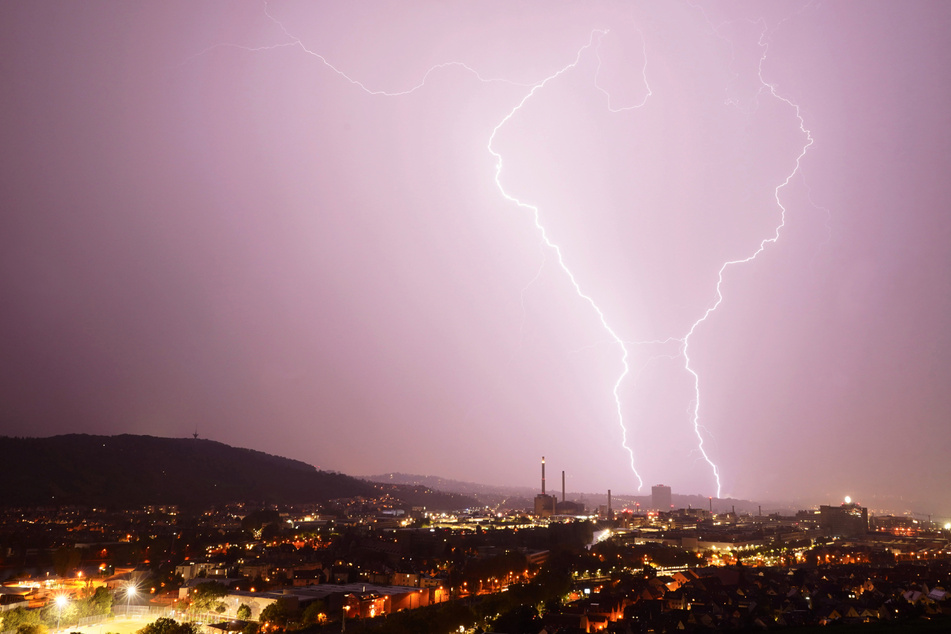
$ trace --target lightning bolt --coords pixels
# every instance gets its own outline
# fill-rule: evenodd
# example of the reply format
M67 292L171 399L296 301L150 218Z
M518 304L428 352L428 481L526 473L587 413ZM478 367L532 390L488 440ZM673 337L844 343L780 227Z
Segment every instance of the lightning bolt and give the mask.
M811 264L814 266L823 249L828 247L831 241L832 235L831 217L832 215L830 209L819 204L813 199L812 190L806 177L805 169L800 172L803 186L805 187L807 200L813 208L823 213L823 220L824 236L822 242L813 254Z
M507 365L510 366L516 357L523 344L524 339L527 316L525 301L525 295L529 288L540 278L545 266L545 259L543 258L541 263L532 279L524 286L520 292L520 297L521 319L519 327L519 337L518 346L512 352Z
M324 66L348 83L371 96L398 97L412 94L424 87L432 75L438 71L454 67L461 68L474 76L482 83L501 83L519 87L529 87L535 84L516 82L505 78L485 77L477 70L462 61L449 61L430 66L417 83L405 89L397 91L388 91L369 87L362 82L352 77L342 69L335 65L323 55L311 49L298 37L290 32L280 20L270 13L269 2L264 2L264 13L282 32L288 38L288 42L254 47L232 43L221 43L210 46L186 58L183 63L207 54L212 51L221 48L237 49L246 52L263 52L286 48L297 48L306 54L315 58Z
M641 74L643 83L646 89L645 95L640 103L625 107L613 108L611 104L612 100L611 94L600 85L598 81L600 74L602 63L602 59L600 54L600 50L603 37L598 39L598 45L595 50L598 62L595 74L595 87L606 97L608 110L613 113L618 113L638 109L644 106L653 94L648 81L647 72L647 59L646 40L641 29L635 28L640 38L643 58L644 62L641 68Z
M585 51L593 47L597 38L598 50L607 30L595 29L590 34L588 42L577 51L573 61L543 79L527 84L500 78L487 78L464 62L456 61L445 62L431 66L417 83L403 90L389 91L369 87L332 63L323 55L311 49L270 12L269 5L265 2L264 13L281 31L288 41L276 44L254 47L231 43L214 44L187 59L197 58L219 48L228 48L251 52L259 52L295 47L315 58L331 71L353 86L372 96L397 97L411 94L424 87L432 74L445 68L458 67L470 73L483 83L501 82L512 86L529 88L527 92L493 129L486 146L496 162L494 180L499 191L504 198L518 207L530 211L545 246L555 252L558 264L567 276L579 297L587 302L595 311L604 329L620 350L622 370L614 384L612 391L622 438L622 447L628 452L631 468L638 482L638 490L643 489L643 480L636 469L633 449L629 446L619 390L621 385L630 372L629 353L624 341L609 324L602 310L590 295L584 293L574 274L565 262L561 248L551 240L541 221L539 208L527 203L508 193L502 184L501 177L504 162L501 155L493 146L498 131L513 118L533 96L551 82L577 66ZM598 63L594 86L606 96L608 110L615 113L638 108L644 105L652 94L648 85L646 71L647 62L645 41L642 33L638 30L645 55L641 74L648 91L640 104L615 109L611 105L611 95L598 84L598 76L601 66L601 56L597 54ZM528 287L540 276L541 268L530 282ZM525 289L521 292L523 303Z
M310 48L271 13L269 5L265 2L264 13L280 30L288 41L270 45L254 47L235 44L217 44L207 48L188 59L203 55L217 48L231 48L253 53L291 47L311 56L347 83L371 96L396 97L412 94L425 86L433 74L448 68L461 68L483 83L502 83L528 90L493 128L485 147L495 161L494 182L500 194L505 200L530 214L544 246L555 254L558 265L567 277L577 295L592 308L608 336L610 345L617 346L620 353L621 370L612 388L618 424L621 430L622 446L629 455L631 468L638 482L638 490L643 489L643 480L636 468L634 451L629 444L620 393L621 386L632 371L628 345L663 344L679 341L685 369L693 378L694 394L690 417L701 455L712 470L716 483L717 497L721 497L722 485L719 467L712 460L705 447L704 430L700 421L701 405L700 374L694 366L691 355L691 344L698 329L717 310L724 300L722 287L726 272L731 267L752 262L771 244L777 242L786 220L786 208L782 203L780 194L800 171L801 162L815 141L806 126L799 105L779 94L775 85L764 80L763 69L768 53L767 28L763 29L758 43L763 49L758 66L758 78L761 84L761 90L792 108L805 141L795 160L794 169L774 188L773 196L780 213L780 220L772 235L761 240L755 250L746 257L724 262L718 271L714 300L682 337L670 337L664 340L631 342L623 340L609 323L602 309L593 298L585 292L566 261L560 246L551 240L542 222L540 209L508 192L502 182L504 163L502 154L494 148L498 132L512 121L525 105L549 84L578 66L584 54L593 48L597 59L597 69L594 76L594 87L605 96L607 111L618 113L641 108L653 95L648 82L646 40L638 28L644 60L640 73L647 92L641 102L632 106L614 107L611 94L599 84L602 61L600 49L608 30L596 29L591 32L587 43L578 49L573 60L561 68L538 81L523 83L496 77L486 77L462 61L450 61L430 66L416 83L405 89L390 91L369 87L329 61L325 56ZM529 285L541 274L541 266ZM524 318L524 288L521 297ZM645 365L660 357L669 355L657 355Z
M800 171L801 162L814 142L811 132L806 128L800 106L778 93L775 84L765 81L763 74L763 66L767 58L769 43L766 36L768 31L764 26L758 43L763 49L758 65L758 77L762 86L761 91L766 90L774 98L786 104L793 109L801 131L806 140L795 160L794 167L784 180L774 188L774 200L780 211L780 222L775 228L772 236L763 239L753 253L744 258L724 262L719 270L715 293L715 300L692 325L683 339L682 353L685 360L685 369L692 375L694 384L694 394L692 418L693 429L698 441L698 448L703 458L711 468L716 482L717 498L721 497L722 485L719 468L710 457L704 446L703 428L700 423L701 393L700 388L700 375L692 365L689 351L691 339L698 329L718 308L724 300L722 288L725 273L728 268L754 261L769 245L778 241L781 231L785 225L787 209L782 203L780 193Z
M609 324L603 311L593 298L584 292L580 284L566 262L561 247L551 240L545 227L541 221L539 208L518 198L507 191L502 183L503 157L493 146L499 130L507 124L525 105L538 92L551 82L577 66L586 50L592 47L598 35L598 48L607 30L595 30L591 33L588 43L579 49L573 61L532 86L519 102L513 107L493 129L487 144L487 149L496 160L494 181L502 197L520 208L529 212L544 244L555 253L558 265L568 278L577 295L589 304L596 314L602 326L621 353L622 370L612 388L618 423L621 430L623 448L628 452L631 468L638 482L638 490L643 489L643 480L636 468L634 452L629 444L620 395L620 386L630 372L629 351L624 341ZM610 108L610 94L597 86L608 98L609 109L613 112L639 107L645 103L651 94L648 86L648 94L640 105L616 110ZM602 60L598 55L598 71ZM646 81L646 56L644 75Z

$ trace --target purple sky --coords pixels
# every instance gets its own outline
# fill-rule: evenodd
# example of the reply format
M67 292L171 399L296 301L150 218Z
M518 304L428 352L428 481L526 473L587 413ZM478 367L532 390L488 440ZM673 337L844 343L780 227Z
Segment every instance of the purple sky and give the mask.
M542 454L553 472L567 470L570 490L632 492L638 488L613 396L616 382L629 447L646 488L663 481L677 492L716 495L716 463L724 496L831 503L848 494L873 508L901 495L906 509L951 516L951 249L951 215L948 204L951 4L934 2L717 3L433 2L191 2L25 2L0 4L0 149L0 434L33 436L75 432L207 437L352 474L404 471L496 484L535 485ZM582 298L535 224L534 210L583 293L601 310ZM718 273L725 262L747 259L762 246L756 260L723 269L722 304L698 324L717 299ZM622 347L627 348L630 371L622 380Z

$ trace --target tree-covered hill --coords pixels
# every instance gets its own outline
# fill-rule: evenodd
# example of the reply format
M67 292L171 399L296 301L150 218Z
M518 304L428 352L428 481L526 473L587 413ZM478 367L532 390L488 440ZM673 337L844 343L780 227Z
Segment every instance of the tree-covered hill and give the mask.
M180 439L133 435L103 436L71 434L45 438L0 437L0 481L3 491L0 500L2 506L79 505L127 508L150 504L206 505L242 501L281 503L324 502L331 499L360 496L374 498L385 492L399 498L407 505L447 508L467 506L473 502L463 496L445 494L417 487L382 486L337 473L321 471L306 463L204 439Z

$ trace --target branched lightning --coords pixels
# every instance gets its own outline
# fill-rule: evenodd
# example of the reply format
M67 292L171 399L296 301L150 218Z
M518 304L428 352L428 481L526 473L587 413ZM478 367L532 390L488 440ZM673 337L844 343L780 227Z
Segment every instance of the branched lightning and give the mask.
M619 390L626 376L630 373L629 352L624 341L609 324L602 310L592 297L584 292L572 271L566 263L561 248L549 238L548 233L541 221L539 207L523 201L507 192L501 181L503 166L503 157L493 146L496 136L501 128L513 118L535 94L551 82L578 65L584 52L594 45L595 37L603 38L607 31L593 30L587 44L578 51L574 61L533 85L524 96L493 129L487 144L488 151L496 159L495 180L496 186L505 199L519 207L531 212L535 225L545 245L555 253L559 266L567 276L577 295L588 303L596 313L602 326L621 351L622 371L615 382L612 390L615 402L617 416L622 435L622 445L629 455L631 468L638 481L638 491L643 487L643 481L635 466L634 453L627 440L627 429L624 423L623 410Z
M518 346L512 351L507 365L511 365L522 346L524 339L525 331L525 327L527 316L525 302L525 295L529 288L540 278L545 266L545 262L544 256L535 274L523 288L520 292L520 298L521 318L519 326L519 335Z
M640 103L616 108L612 103L612 95L599 84L602 62L600 47L608 31L596 29L591 32L587 43L577 50L574 60L542 79L529 83L521 83L502 78L486 77L462 61L448 61L431 66L416 83L405 89L390 91L371 87L352 77L321 54L311 49L272 14L265 2L264 14L281 30L287 41L267 46L250 47L237 44L216 44L191 57L198 57L218 48L231 48L251 52L296 48L317 60L329 70L354 87L371 96L397 97L411 94L423 88L435 72L450 68L461 68L483 83L501 83L528 90L492 129L485 147L495 161L494 182L502 197L522 210L530 212L543 245L554 252L558 264L578 296L594 310L609 340L602 342L617 346L620 351L621 371L614 383L612 391L624 449L628 452L631 468L638 482L638 490L643 489L643 481L635 465L635 454L628 440L620 394L621 385L632 372L628 345L655 345L679 343L679 353L672 355L657 355L648 360L639 371L660 357L674 358L682 354L686 371L693 377L694 397L690 414L700 453L712 470L716 483L717 497L721 496L722 485L719 468L707 452L700 417L701 408L700 375L693 365L690 345L697 330L719 307L724 299L722 288L725 274L729 267L751 262L771 244L777 242L786 220L786 209L781 200L780 193L800 171L801 162L813 143L813 137L806 127L799 105L780 95L775 85L764 80L763 67L768 54L767 28L763 30L759 42L763 50L757 69L762 91L792 108L805 141L795 160L795 167L774 189L774 200L780 211L780 220L772 235L761 240L757 248L747 257L724 262L718 270L714 301L681 337L670 337L663 340L631 342L623 340L610 325L602 309L590 295L586 294L565 260L561 247L552 241L542 221L539 208L508 192L502 182L503 156L495 147L497 135L523 108L536 95L552 82L578 66L586 51L593 49L597 59L597 69L594 75L594 87L606 96L608 112L617 113L638 109L645 105L653 94L647 79L647 45L643 34L638 28L644 59L641 73L646 92ZM520 328L520 338L524 327L524 292L541 274L544 260L534 277L522 291L523 322Z
M694 378L694 402L692 418L693 428L698 440L698 448L703 458L711 467L716 481L717 497L721 496L722 485L718 466L712 460L704 448L704 440L700 423L700 378L698 372L692 367L689 352L690 341L699 326L719 307L723 300L722 285L726 269L731 266L744 264L753 260L771 244L778 240L786 219L786 209L780 198L780 193L800 171L801 161L814 141L810 131L805 126L805 122L802 116L800 106L779 94L774 84L767 82L763 76L763 68L768 52L768 44L765 27L758 44L764 49L758 64L758 76L763 88L773 97L793 108L800 129L806 140L795 160L794 168L779 185L774 188L774 200L780 211L780 222L776 227L772 236L763 239L753 253L744 258L725 262L719 269L714 303L707 308L699 319L693 323L683 340L682 352L685 360L685 368Z
M270 13L268 3L265 2L264 13L282 32L288 38L288 42L254 47L231 43L221 43L210 46L184 60L197 58L219 48L227 48L250 52L259 52L275 50L283 48L296 48L320 61L321 64L353 86L372 96L397 97L412 94L425 86L433 73L449 68L461 68L474 76L482 83L501 83L519 87L529 87L535 84L518 82L503 78L485 77L477 70L462 61L451 61L439 63L429 67L417 83L403 90L389 91L369 87L332 63L323 55L311 49L298 37L290 32L282 22Z
M647 76L647 58L646 41L642 32L637 28L641 41L643 58L644 60L641 70L641 75L646 92L641 102L633 105L617 108L613 108L611 104L612 97L610 93L602 87L598 82L600 75L602 60L600 53L600 49L603 38L599 38L598 44L595 50L598 62L595 74L595 87L606 96L608 104L608 110L613 113L617 113L626 111L639 109L646 104L649 99L653 94L650 87Z
M823 213L824 239L813 255L810 263L814 265L823 248L828 247L832 237L831 216L832 215L830 209L817 203L812 196L812 189L808 182L804 169L800 173L802 183L806 191L806 197L812 207Z
M544 245L555 252L559 266L567 275L576 293L594 309L602 325L612 340L621 350L622 371L615 382L613 392L618 419L622 434L622 445L629 455L631 468L638 481L638 489L643 488L643 481L635 466L634 453L628 443L619 391L622 383L630 371L628 350L625 343L609 325L603 312L592 297L584 293L574 275L565 262L560 247L551 241L540 219L539 209L509 194L502 185L501 178L503 164L502 155L492 147L498 131L515 116L532 97L549 83L578 65L584 52L594 46L597 37L598 46L608 31L596 29L591 32L588 42L578 50L573 61L545 78L530 84L516 82L506 79L485 77L464 62L454 61L437 64L430 67L416 84L403 90L391 91L370 88L332 63L324 56L306 46L300 38L290 32L282 22L270 13L266 1L264 12L289 40L275 45L252 47L230 43L213 45L191 57L198 57L218 48L230 48L251 52L257 52L295 47L320 61L324 66L347 82L371 96L398 97L411 94L422 88L434 72L451 67L460 67L484 83L498 82L530 89L493 129L487 143L487 149L496 161L495 183L504 198L521 208L531 211ZM619 112L641 107L651 95L646 75L646 50L642 73L647 92L641 104L622 108L612 108L610 103L611 95L598 84L595 75L595 87L608 97L608 109L612 112ZM542 273L540 267L529 286ZM601 58L598 54L598 72L600 72ZM646 47L642 33L642 47Z

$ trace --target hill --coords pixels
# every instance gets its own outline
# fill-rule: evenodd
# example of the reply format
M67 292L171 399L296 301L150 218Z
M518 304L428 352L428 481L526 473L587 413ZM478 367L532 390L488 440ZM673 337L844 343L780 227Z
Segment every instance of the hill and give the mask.
M406 505L440 509L459 508L471 505L473 501L460 495L443 494L424 487L374 484L338 473L320 471L306 463L204 439L179 439L132 435L106 436L72 434L43 438L0 437L0 477L4 490L0 506L76 505L129 508L152 504L172 504L202 506L232 502L295 503L319 503L333 499L359 496L374 498L386 492L398 498Z
M394 472L379 475L363 476L363 479L373 482L423 486L448 492L453 492L468 495L517 495L527 497L532 497L537 493L536 489L526 486L504 486L488 485L438 477Z

